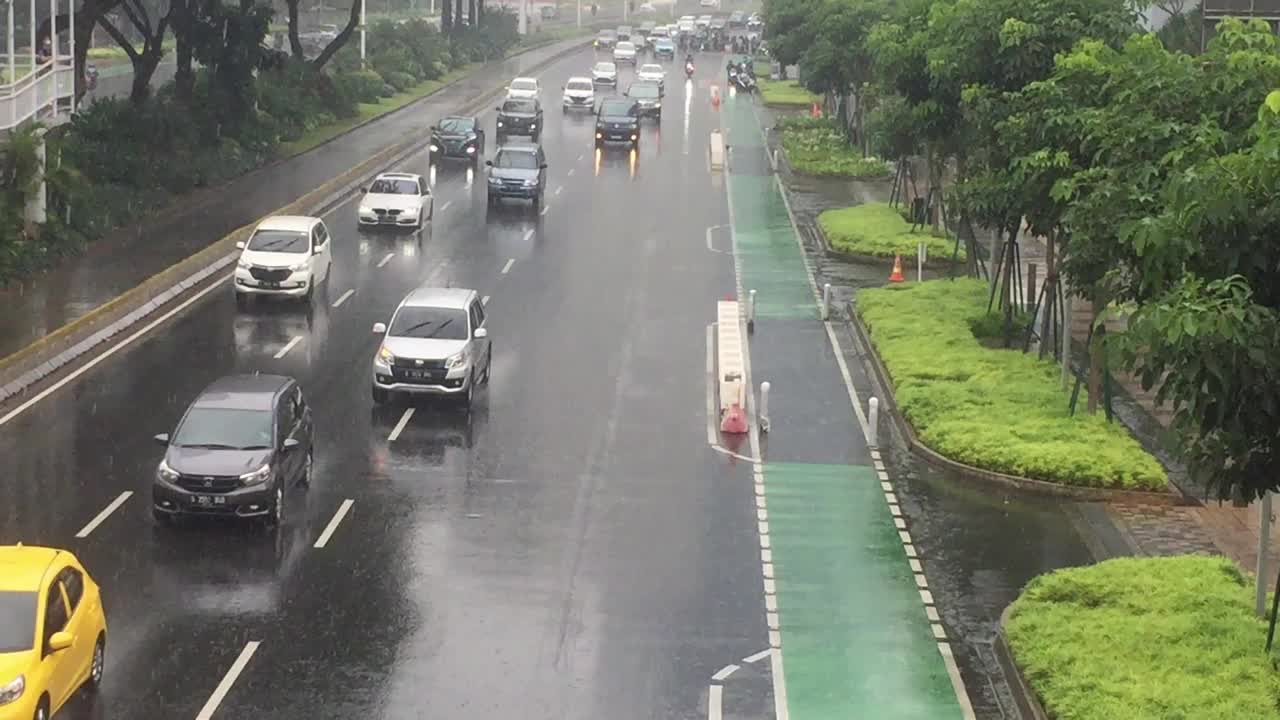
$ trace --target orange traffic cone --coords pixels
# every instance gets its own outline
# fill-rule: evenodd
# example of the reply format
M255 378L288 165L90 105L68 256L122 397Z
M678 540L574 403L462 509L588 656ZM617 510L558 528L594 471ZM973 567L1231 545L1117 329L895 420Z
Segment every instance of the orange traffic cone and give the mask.
M905 279L903 273L900 253L895 258L894 264L889 278L889 282L894 283L904 282Z
M725 414L722 420L721 427L721 432L727 434L745 434L748 430L746 415L745 411L740 404L735 402Z

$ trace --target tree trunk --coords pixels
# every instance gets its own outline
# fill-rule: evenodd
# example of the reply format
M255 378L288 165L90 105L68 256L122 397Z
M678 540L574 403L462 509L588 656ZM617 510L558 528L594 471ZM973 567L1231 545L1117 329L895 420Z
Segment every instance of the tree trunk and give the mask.
M192 17L190 3L195 0L171 0L171 8L173 27L176 43L175 95L181 102L189 102L193 95L194 85L192 32Z
M464 4L463 0L456 0L456 3L454 11L455 23L456 25L465 27L462 22L464 8Z
M477 0L469 0L468 15L470 22L473 27L478 27L477 12Z
M1053 350L1050 341L1051 328L1053 327L1053 311L1056 305L1058 292L1057 291L1059 281L1055 268L1055 250L1056 232L1050 228L1046 240L1046 274L1045 301L1042 313L1039 356L1044 359L1046 349ZM1069 319L1064 317L1064 333L1069 329Z
M441 13L441 24L442 32L449 33L453 30L452 0L444 0Z
M299 6L300 0L286 0L288 17L288 21L287 32L292 56L296 59L305 60L305 53L299 35Z
M313 62L314 69L318 71L343 47L352 34L355 28L359 23L362 3L358 1L353 1L351 7L349 18L347 24L339 33L321 52Z
M1102 364L1103 360L1101 344L1098 331L1094 330L1091 335L1088 351L1089 355L1089 370L1087 378L1087 412L1092 415L1097 413L1102 391ZM1099 302L1099 298L1095 297L1091 322L1091 328L1096 324L1105 304Z
M150 83L163 55L159 52L153 53L149 52L141 55L133 62L133 76L130 94L130 102L136 105L142 104L150 96Z

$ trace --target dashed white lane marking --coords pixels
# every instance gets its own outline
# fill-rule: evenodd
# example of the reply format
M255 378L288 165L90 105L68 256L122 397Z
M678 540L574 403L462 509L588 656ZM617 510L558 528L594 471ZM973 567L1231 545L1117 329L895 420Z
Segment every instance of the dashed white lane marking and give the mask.
M345 499L341 504L333 517L313 546L315 549L321 549L325 547L352 506L354 501L351 499Z
M530 229L525 232L522 239L522 242L527 242L533 237L534 233L534 229Z
M332 305L333 308L337 308L341 306L346 300L353 296L354 292L354 289L349 289L341 295Z
M448 209L452 202L451 200L445 202L440 209L441 209L442 212Z
M723 689L721 685L709 685L708 704L708 720L722 720L723 716L722 705L723 701L722 697Z
M724 681L740 668L740 666L733 664L729 664L718 671L712 676L712 680L718 682Z
M557 196L560 195L563 190L563 186L557 186L557 187L552 194Z
M302 340L302 336L293 336L285 346L274 355L274 359L281 359Z
M132 334L118 344L107 349L64 377L0 418L0 427L9 422L42 400L86 373L94 367L153 331L157 327L216 290L225 290L225 284L232 279L234 273L226 273L208 286L163 315L157 318Z
M585 155L581 154L577 157L577 161L580 162L583 160L584 156Z
M388 439L388 442L394 442L401 434L414 413L414 407L408 407L404 412L397 424L394 427Z
M540 216L546 216L549 211L550 207L549 205L545 205L540 212Z
M490 295L486 295L482 297L481 302L482 306L486 306L490 299Z
M501 270L501 274L508 274L515 261L515 258L509 258L506 263Z
M198 714L195 720L210 720L221 703L260 645L257 640L248 642Z
M382 268L388 263L395 257L394 253L387 253L381 260L377 265L378 268Z
M133 495L133 491L124 491L77 533L74 537L83 538L87 537L100 525L116 510L122 505Z
M743 662L748 663L754 663L769 657L772 652L767 649L743 658Z
M567 173L567 176L573 176L575 171L575 169L574 168L570 168ZM578 159L581 160L581 158Z

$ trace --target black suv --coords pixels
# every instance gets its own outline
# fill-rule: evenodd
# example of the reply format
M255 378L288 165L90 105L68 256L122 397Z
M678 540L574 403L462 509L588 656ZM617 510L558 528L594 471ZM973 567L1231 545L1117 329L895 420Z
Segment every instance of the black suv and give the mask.
M638 148L639 140L640 105L636 100L627 98L608 98L601 103L596 119L596 148L608 143L625 143Z
M543 111L539 99L516 99L512 98L507 100L497 109L496 135L499 143L508 135L528 135L535 143L539 138L543 117Z
M465 159L478 166L485 149L484 132L477 117L450 116L443 119L436 125L432 127L430 149L432 158L456 158Z
M627 90L626 97L636 101L641 116L652 117L661 121L662 111L662 90L656 83L638 82L631 85Z
M618 40L616 32L612 30L604 29L606 30L600 30L593 45L598 49L602 49L607 50L612 49Z
M212 383L195 399L183 415L172 435L162 433L154 438L167 449L157 469L152 491L154 517L162 523L181 515L199 515L263 519L273 527L282 523L287 490L295 484L309 485L313 462L313 426L311 412L296 381L290 377L259 374L224 377Z
M545 191L547 162L542 146L531 144L506 144L499 148L493 160L487 161L486 165L490 168L487 186L488 207L492 208L503 198L531 200L535 208L540 206Z

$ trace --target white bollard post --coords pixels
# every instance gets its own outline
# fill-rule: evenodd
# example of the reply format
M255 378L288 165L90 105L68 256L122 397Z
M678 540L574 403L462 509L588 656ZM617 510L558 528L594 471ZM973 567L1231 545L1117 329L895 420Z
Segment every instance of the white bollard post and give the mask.
M868 434L868 443L870 447L878 447L879 400L875 397L871 397L869 401Z
M1272 511L1272 495L1269 491L1264 493L1260 503L1259 512L1259 536L1257 550L1256 575L1256 611L1259 617L1265 617L1266 609L1267 590L1269 585L1268 574L1268 552L1270 536L1270 522Z
M824 283L823 289L822 308L822 318L824 321L829 320L830 316L831 294L831 287L830 283Z
M919 242L917 250L917 282L922 282L923 278L923 267L925 260L926 247L924 242Z
M760 432L768 432L770 427L768 407L769 405L769 394L771 387L771 383L766 381L761 384L761 396L760 407L758 415L758 423Z
M756 300L756 289L751 289L748 294L747 313L747 328L749 333L753 332L754 328Z

